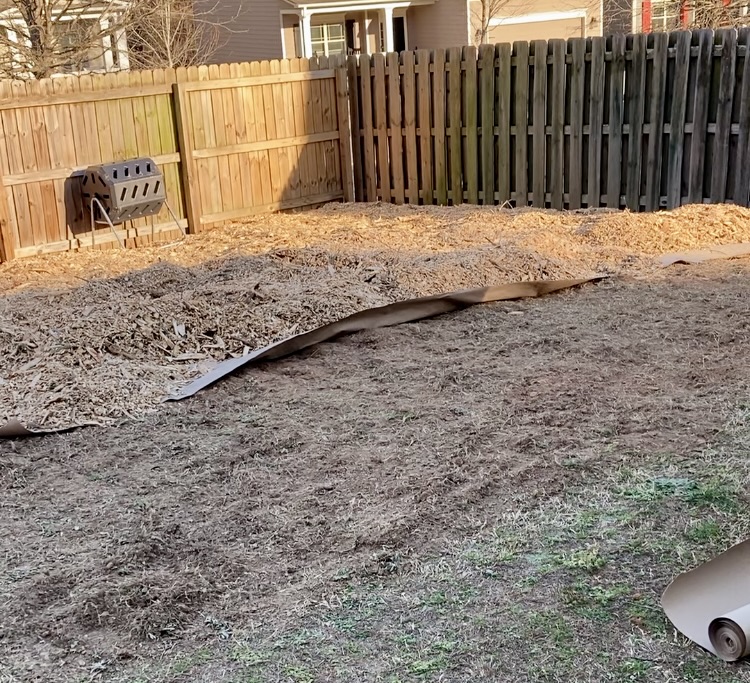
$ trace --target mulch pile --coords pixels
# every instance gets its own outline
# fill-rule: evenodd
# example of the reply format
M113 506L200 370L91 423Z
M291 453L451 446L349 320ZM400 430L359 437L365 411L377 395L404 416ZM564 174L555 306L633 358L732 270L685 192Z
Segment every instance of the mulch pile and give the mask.
M106 250L46 256L0 264L0 425L10 418L49 428L135 418L154 409L167 394L219 361L366 308L411 297L519 280L581 277L603 272L649 277L659 270L653 257L670 252L750 240L750 210L729 206L693 206L666 213L636 214L604 210L571 212L464 207L450 208L334 204L312 212L265 216L193 237L172 245L124 251Z

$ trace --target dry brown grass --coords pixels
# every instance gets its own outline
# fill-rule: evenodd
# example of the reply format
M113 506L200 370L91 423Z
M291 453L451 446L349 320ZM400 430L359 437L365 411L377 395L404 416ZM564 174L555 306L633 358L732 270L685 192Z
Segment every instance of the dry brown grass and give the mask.
M0 486L4 516L0 540L0 680L29 682L206 683L498 681L613 683L749 680L747 668L728 668L676 637L658 609L658 595L671 577L747 533L750 371L742 361L749 342L746 261L664 271L659 278L622 280L538 300L485 306L433 320L365 333L238 375L184 403L169 405L141 421L0 445Z

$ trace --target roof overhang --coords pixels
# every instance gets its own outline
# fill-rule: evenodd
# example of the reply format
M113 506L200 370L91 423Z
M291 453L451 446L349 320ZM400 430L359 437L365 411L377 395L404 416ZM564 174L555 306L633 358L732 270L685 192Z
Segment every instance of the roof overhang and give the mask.
M429 5L434 4L437 0L284 0L293 8L299 10L334 11L353 11L387 6L398 7L406 7L416 5Z
M79 17L100 16L108 14L114 14L128 9L131 4L131 0L102 0L98 2L92 2L88 0L73 0L51 4L51 15L56 18L61 16L66 17ZM0 1L0 18L8 20L21 20L23 16L17 7L17 3Z

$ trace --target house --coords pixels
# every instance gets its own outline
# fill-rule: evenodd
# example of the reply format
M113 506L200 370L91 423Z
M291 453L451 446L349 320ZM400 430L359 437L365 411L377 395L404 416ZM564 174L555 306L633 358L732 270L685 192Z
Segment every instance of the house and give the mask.
M4 75L32 73L38 77L63 73L101 72L125 69L129 67L125 28L118 23L118 12L125 11L128 5L126 0L68 0L64 2L43 4L25 3L12 0L0 0L0 71Z
M604 0L604 34L617 33L645 33L674 31L699 26L722 27L736 27L750 24L750 0Z
M211 58L215 63L344 54L385 52L425 48L445 48L476 44L484 32L490 43L596 35L602 35L602 0L226 0L212 6L218 24L227 25L221 46ZM482 1L494 9L486 27L482 27ZM198 7L213 0L196 0Z

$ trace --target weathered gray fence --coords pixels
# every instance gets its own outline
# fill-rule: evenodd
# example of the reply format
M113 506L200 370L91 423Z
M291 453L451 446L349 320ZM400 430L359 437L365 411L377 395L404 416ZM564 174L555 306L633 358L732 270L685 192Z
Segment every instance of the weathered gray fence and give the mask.
M510 44L349 58L348 66L357 200L448 204L468 203L529 205L556 208L605 207L651 210L699 202L732 202L748 206L750 199L750 29L621 36Z

